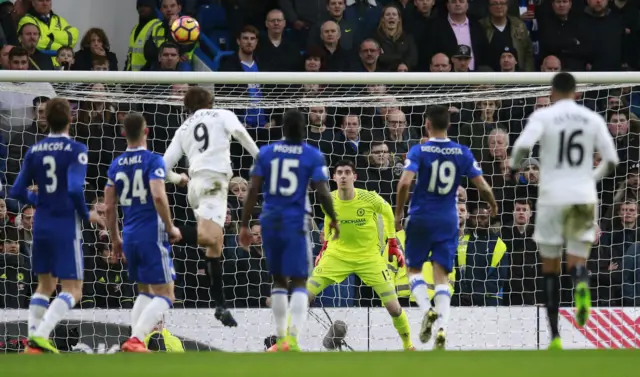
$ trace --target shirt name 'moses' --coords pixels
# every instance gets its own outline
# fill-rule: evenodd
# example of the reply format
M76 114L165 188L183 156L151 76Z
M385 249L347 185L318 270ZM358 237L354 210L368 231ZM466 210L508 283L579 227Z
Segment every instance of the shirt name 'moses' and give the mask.
M446 155L462 155L463 153L461 149L456 147L447 148L443 148L436 146L431 145L427 145L425 146L421 146L421 151L424 152L434 153Z
M133 156L125 158L121 158L118 162L118 164L122 166L125 165L132 165L142 163L142 156L140 155L137 155Z
M38 144L33 146L31 150L33 152L41 152L62 151L72 151L71 145L70 144L66 144L66 146L64 142L53 142L49 143L44 143Z
M302 154L303 150L302 146L298 146L284 145L281 144L274 146L274 152L288 153L291 154Z

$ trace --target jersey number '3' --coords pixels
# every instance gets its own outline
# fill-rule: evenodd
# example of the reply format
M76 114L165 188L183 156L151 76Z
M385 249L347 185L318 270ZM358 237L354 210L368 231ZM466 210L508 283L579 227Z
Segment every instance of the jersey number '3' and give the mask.
M58 184L56 173L56 162L53 156L48 155L43 157L42 161L46 168L46 177L52 181L50 183L45 185L45 189L47 193L52 193L56 191Z
M146 204L147 199L147 191L144 186L143 173L142 169L136 169L134 173L133 184L132 186L129 178L126 173L122 172L117 172L116 177L116 181L122 181L122 191L119 199L121 206L131 206L132 202L132 198L138 198L141 204ZM131 196L128 195L132 187Z
M298 179L295 173L292 169L296 169L299 167L300 161L295 159L274 159L270 162L271 166L270 182L269 189L271 195L279 194L283 196L291 196L297 191L298 185ZM279 183L281 179L287 182L286 186L280 186Z
M441 195L447 195L453 188L456 176L456 167L454 163L450 161L442 161L436 160L431 163L431 176L427 190L432 193L436 192Z

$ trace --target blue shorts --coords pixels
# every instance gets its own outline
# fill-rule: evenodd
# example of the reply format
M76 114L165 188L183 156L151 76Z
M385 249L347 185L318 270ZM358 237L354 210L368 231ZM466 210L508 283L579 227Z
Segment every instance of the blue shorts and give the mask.
M176 277L171 255L171 247L169 243L165 242L158 243L146 241L130 241L125 238L123 244L123 248L130 280L142 284L165 284L174 281Z
M84 280L84 257L82 247L81 231L79 229L76 235L70 234L62 234L45 237L34 237L32 245L32 253L31 260L33 273L37 275L42 274L49 274L61 280Z
M310 274L313 267L312 260L312 243L309 232L300 230L292 231L284 230L280 228L276 229L269 229L263 224L262 233L263 251L267 261L269 272L273 275L296 278L307 278Z
M413 268L421 269L424 263L428 261L435 262L444 268L448 273L453 270L458 244L458 228L444 222L437 218L425 219L409 218L406 224L405 258L407 266Z

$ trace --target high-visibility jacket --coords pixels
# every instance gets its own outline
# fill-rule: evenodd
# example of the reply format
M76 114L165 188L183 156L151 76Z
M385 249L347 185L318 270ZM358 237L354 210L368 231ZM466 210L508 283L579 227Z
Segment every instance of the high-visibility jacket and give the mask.
M146 64L146 60L144 54L144 46L147 40L151 37L154 30L161 22L159 19L154 19L147 22L138 34L136 39L135 33L139 25L134 26L131 32L129 42L129 47L127 59L126 71L140 71Z
M155 27L152 33L152 39L154 42L155 46L159 49L162 44L168 41L174 42L172 38L170 39L167 35L168 27L169 26L162 22ZM193 43L187 52L183 54L183 48L180 48L181 55L186 55L189 61L192 61L193 56L198 43Z
M51 12L50 18L48 23L44 22L42 18L30 13L27 14L21 18L18 24L18 31L26 24L34 24L39 28L40 34L40 38L38 42L37 49L44 50L52 50L56 51L62 47L69 47L74 48L78 41L79 37L79 30L75 27L71 26L64 18Z

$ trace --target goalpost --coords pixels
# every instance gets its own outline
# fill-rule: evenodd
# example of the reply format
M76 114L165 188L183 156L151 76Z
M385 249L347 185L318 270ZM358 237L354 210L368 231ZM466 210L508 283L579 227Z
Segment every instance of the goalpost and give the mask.
M527 208L517 205L514 199L527 199L535 205L535 162L530 161L518 182L504 182L504 157L534 108L548 104L549 84L554 73L306 73L7 71L0 71L0 125L4 142L9 151L6 176L9 186L16 177L23 151L36 139L37 110L32 107L33 98L57 96L69 99L76 109L71 133L90 148L87 201L101 196L104 171L124 144L118 128L119 118L128 111L142 111L150 126L150 147L162 154L185 116L180 106L188 84L209 87L215 95L215 107L231 109L240 114L248 112L273 122L251 131L260 146L281 137L278 128L284 111L295 108L310 113L311 123L325 124L329 131L314 140L333 162L346 156L357 161L360 185L392 200L407 146L424 137L424 114L429 105L449 106L453 122L450 133L462 142L470 144L498 193L503 216L491 222L491 230L501 234L513 222L528 222ZM576 329L571 307L561 309L561 331L566 348L621 347L640 347L639 310L632 305L640 303L640 248L636 257L615 235L622 221L632 227L634 208L623 203L638 200L634 194L640 183L637 173L640 134L637 90L640 74L628 72L575 72L582 103L603 113L628 159L602 187L602 251L592 253L592 283L599 305L586 329ZM207 307L205 276L199 259L204 256L193 246L174 246L178 298L186 308L173 308L164 325L177 336L205 344L228 351L262 351L265 339L274 333L270 312L265 306L269 286L259 252L247 253L231 247L237 213L232 210L225 252L225 291L239 327L232 329L223 328ZM529 301L542 291L534 251L520 241L504 238L508 248L502 263L511 279L501 275L500 302L514 301L514 306L461 306L452 308L448 341L449 349L544 349L548 343L545 309ZM347 343L356 350L401 350L401 343L384 308L370 307L372 295L355 287L356 279L349 279L334 299L324 298L324 307L314 307L300 343L308 350L322 350L322 340L330 321L341 320L348 324ZM125 305L132 286L118 279L117 265L90 256L105 249L99 231L85 230L85 254L95 279L87 283L96 298L94 307L73 310L70 318L81 321L81 350L115 350L129 323L129 311L116 308ZM25 336L27 328L14 322L27 320L27 309L11 307L0 311L0 346L4 332ZM176 220L187 227L196 226L187 208L185 190L168 189ZM241 148L233 149L234 175L246 175L253 160ZM347 141L339 134L344 117L357 115L359 132L353 141ZM417 342L420 315L416 309L407 308L417 349L431 349ZM467 192L469 212L477 205L477 196L470 188ZM467 283L482 282L467 271L456 278ZM25 296L28 290L23 270L17 296ZM7 284L6 266L0 264L0 284ZM563 284L563 300L570 297L570 286ZM395 140L395 135L408 136L410 143ZM356 156L349 152L351 145L358 145ZM230 196L233 209L240 204ZM384 162L383 168L375 167L376 161ZM471 218L465 228L473 230ZM248 87L260 94L249 95ZM317 227L314 240L319 240Z

